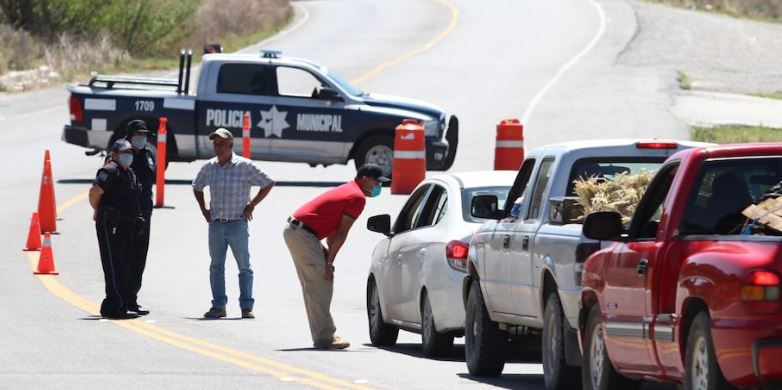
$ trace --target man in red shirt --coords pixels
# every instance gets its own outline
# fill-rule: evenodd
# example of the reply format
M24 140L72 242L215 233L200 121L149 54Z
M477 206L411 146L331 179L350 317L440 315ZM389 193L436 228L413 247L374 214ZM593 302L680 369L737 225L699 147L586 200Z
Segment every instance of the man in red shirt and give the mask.
M363 210L367 196L374 197L380 194L381 184L390 180L383 176L381 166L373 164L363 164L358 170L354 180L327 191L299 208L288 219L283 235L292 257L303 291L304 301L314 345L316 349L343 349L348 347L350 343L335 335L336 328L330 313L330 305L333 293L334 263L337 254L344 242L350 229ZM327 246L321 242L325 237Z

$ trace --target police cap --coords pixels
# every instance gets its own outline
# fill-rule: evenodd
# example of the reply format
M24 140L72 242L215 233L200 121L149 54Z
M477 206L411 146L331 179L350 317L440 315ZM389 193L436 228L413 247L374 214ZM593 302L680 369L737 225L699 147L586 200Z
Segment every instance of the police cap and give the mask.
M145 121L138 119L129 122L126 127L126 132L127 134L131 134L135 132L143 132L148 133L149 131L145 122Z

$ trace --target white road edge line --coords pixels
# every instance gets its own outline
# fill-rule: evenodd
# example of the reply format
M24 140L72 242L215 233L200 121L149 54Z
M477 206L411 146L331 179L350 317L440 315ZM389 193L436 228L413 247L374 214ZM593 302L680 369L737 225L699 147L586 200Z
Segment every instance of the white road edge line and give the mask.
M521 122L526 126L536 107L544 95L563 77L566 72L582 58L594 47L605 32L606 24L606 18L605 13L600 4L593 0L589 0L590 2L596 9L600 18L600 25L596 34L584 49L569 61L561 67L557 73L534 97L525 111L523 116Z

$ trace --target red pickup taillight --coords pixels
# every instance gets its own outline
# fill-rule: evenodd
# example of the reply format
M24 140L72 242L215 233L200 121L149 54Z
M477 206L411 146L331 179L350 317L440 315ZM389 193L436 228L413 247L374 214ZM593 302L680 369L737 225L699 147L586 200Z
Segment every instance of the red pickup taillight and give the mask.
M84 121L84 114L81 102L77 97L71 96L69 100L70 118L72 122L80 122Z
M468 244L459 240L452 240L446 244L446 259L450 267L462 272L467 272L467 267L469 248Z
M756 269L748 272L745 276L741 291L741 298L746 303L750 310L759 314L768 314L778 312L780 301L780 278L778 274L770 270Z

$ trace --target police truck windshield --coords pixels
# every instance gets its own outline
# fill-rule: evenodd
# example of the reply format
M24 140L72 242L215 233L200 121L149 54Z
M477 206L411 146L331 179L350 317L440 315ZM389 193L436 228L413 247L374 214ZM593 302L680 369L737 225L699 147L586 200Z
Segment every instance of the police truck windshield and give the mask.
M353 86L347 81L343 79L338 75L330 71L326 72L330 78L351 95L356 96L361 96L365 93Z

